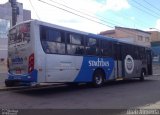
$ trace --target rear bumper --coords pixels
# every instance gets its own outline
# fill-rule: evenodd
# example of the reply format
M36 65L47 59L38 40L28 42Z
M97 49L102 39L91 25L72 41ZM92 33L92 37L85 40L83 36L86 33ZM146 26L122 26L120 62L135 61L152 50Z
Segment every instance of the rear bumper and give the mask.
M33 70L31 73L27 74L15 75L17 74L8 73L8 79L6 79L6 81L10 81L21 82L31 83L32 82L37 82L37 77L38 71L37 70Z

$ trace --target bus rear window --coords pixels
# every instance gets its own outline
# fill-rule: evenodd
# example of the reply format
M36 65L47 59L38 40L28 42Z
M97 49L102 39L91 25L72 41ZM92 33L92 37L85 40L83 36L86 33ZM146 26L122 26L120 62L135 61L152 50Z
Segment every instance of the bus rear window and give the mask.
M9 31L9 45L17 43L23 43L21 42L28 43L30 40L30 24L28 23L24 23L26 24L19 25Z

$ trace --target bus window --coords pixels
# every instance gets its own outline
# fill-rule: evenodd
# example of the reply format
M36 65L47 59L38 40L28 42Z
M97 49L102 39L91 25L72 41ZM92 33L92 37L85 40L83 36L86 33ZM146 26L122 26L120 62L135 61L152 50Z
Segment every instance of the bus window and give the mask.
M86 47L86 51L87 55L97 55L97 40L94 38L88 38L87 40Z
M58 31L53 30L49 29L47 32L46 36L46 40L52 42L61 42L61 33Z
M144 59L145 57L145 48L141 47L139 49L139 53L140 59Z
M67 50L68 54L75 55L83 55L84 53L84 43L83 36L82 35L74 34L68 34L67 45Z
M44 48L45 53L52 54L54 53L59 54L65 54L65 44L64 39L63 32L62 32L58 30L51 29L46 27L41 27L41 35L40 33L41 37L41 39L43 50Z
M112 42L110 42L106 40L102 40L101 43L101 50L102 56L112 57L113 55L112 56L113 52Z
M138 47L139 46L134 46L134 51L135 59L137 60L139 56Z

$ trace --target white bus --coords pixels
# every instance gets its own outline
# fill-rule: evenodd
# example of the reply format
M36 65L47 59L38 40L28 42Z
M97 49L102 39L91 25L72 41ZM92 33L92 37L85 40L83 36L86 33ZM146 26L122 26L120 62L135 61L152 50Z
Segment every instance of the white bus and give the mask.
M8 54L8 78L5 82L6 86L10 86L28 84L28 85L44 83L93 83L93 85L97 87L103 85L104 81L113 80L120 78L125 79L134 77L139 78L144 81L144 76L151 75L152 73L152 66L151 51L149 48L127 43L122 42L115 39L93 34L88 33L60 26L39 21L35 20L31 20L19 24L10 29L9 33Z

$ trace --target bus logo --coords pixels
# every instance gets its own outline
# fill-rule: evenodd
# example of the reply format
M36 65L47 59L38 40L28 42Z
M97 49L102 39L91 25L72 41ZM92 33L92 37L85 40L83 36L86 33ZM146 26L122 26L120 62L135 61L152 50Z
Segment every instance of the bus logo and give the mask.
M15 57L17 58L13 58L12 61L13 64L23 64L23 58L19 57Z
M133 58L129 55L127 55L125 59L125 69L128 74L131 74L133 72L134 68L134 62Z
M109 67L109 62L107 61L105 61L101 58L97 58L99 59L95 61L93 60L89 60L89 66L94 67Z

